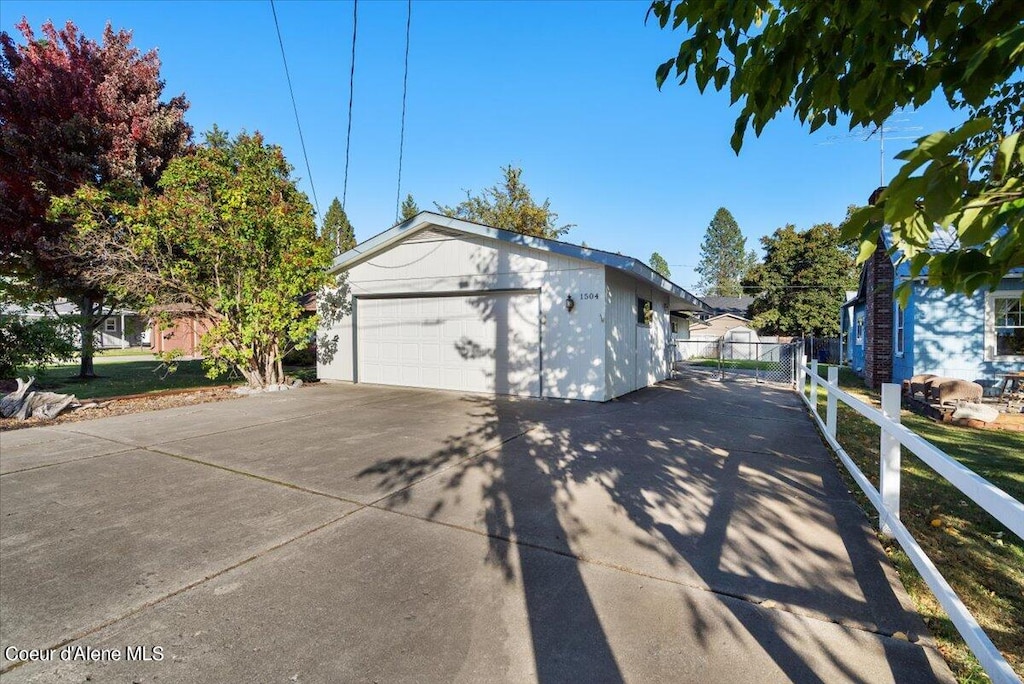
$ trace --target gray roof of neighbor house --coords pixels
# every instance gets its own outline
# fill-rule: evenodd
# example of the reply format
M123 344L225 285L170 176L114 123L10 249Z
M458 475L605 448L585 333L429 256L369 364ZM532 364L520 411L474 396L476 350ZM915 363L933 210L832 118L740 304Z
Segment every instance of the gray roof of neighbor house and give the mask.
M755 298L751 296L726 297L724 296L706 296L702 298L708 306L712 309L714 315L731 314L748 320L747 311L750 305L754 302Z
M0 312L14 316L24 316L32 318L58 316L77 316L81 310L77 305L64 299L59 299L52 302L39 302L29 305L23 305L11 302L5 302L0 308ZM138 315L137 311L125 308L113 308L108 312L109 317L124 315Z
M481 224L423 211L411 218L361 243L352 249L338 256L329 271L334 273L351 268L413 234L432 228L439 228L503 241L599 264L613 268L649 283L670 294L672 298L671 309L712 313L704 301L663 277L641 261L631 257L555 240L526 235Z

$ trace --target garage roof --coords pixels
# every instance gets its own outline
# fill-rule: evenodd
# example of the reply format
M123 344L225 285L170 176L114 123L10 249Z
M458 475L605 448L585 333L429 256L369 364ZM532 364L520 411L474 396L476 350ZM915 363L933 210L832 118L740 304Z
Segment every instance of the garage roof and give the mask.
M374 255L413 235L428 229L445 229L461 233L499 240L599 264L610 267L653 285L671 296L670 309L674 311L693 311L712 312L704 301L663 277L641 261L631 257L555 240L531 236L429 212L423 211L411 218L363 242L336 258L330 270L332 274L348 269L370 258Z

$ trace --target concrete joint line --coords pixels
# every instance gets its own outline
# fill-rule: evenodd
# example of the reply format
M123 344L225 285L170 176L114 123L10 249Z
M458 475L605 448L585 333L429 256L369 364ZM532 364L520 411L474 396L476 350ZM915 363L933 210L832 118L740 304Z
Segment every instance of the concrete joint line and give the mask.
M341 502L348 503L362 507L366 507L364 503L291 483L245 471L181 455L163 451L152 447L139 447L137 450L162 456L170 457L187 462L213 468L237 475L284 487L305 493L324 497Z
M40 469L54 467L71 463L75 463L87 460L122 454L135 449L131 447L126 448L104 454L100 454L78 458L74 458L63 461L35 466L9 471L5 473L0 473L0 478L14 474L27 472Z

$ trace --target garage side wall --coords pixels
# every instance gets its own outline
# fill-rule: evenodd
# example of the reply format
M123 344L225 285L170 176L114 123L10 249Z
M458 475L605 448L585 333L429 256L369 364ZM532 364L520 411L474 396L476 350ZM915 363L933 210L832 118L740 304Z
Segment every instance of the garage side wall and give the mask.
M480 236L425 231L402 242L349 270L350 295L354 298L353 314L329 330L320 331L330 339L336 339L337 348L332 358L318 363L318 377L329 380L358 381L358 362L353 323L359 327L359 299L381 295L475 293L491 290L539 290L538 315L541 328L541 368L542 396L562 398L601 400L605 399L604 336L601 294L604 290L604 266ZM572 312L567 311L566 300L571 294L575 305Z
M670 315L668 311L668 296L662 291L609 267L606 271L605 359L607 395L609 399L623 395L667 378L670 372ZM652 302L652 314L649 324L641 324L639 320L638 297Z

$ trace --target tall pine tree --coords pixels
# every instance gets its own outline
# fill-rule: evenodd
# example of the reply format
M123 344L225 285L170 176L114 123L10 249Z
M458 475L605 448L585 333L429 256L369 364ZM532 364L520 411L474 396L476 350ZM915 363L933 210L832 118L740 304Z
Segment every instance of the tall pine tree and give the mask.
M354 235L354 230L339 200L335 196L325 215L321 233L323 237L329 239L336 247L336 254L341 254L355 247L356 243Z
M743 295L742 280L754 266L757 261L755 253L746 251L746 240L732 214L726 208L720 207L709 225L701 246L701 259L695 270L701 277L698 287L699 291L706 296L738 296Z
M466 200L453 207L435 203L437 210L445 216L477 222L493 227L545 238L556 239L568 232L575 224L558 225L558 214L551 209L549 199L539 204L534 200L529 189L522 180L522 169L510 165L502 168L503 181L484 190L476 197L466 190Z
M649 260L650 267L665 278L670 278L671 273L667 261L657 252L653 252Z

